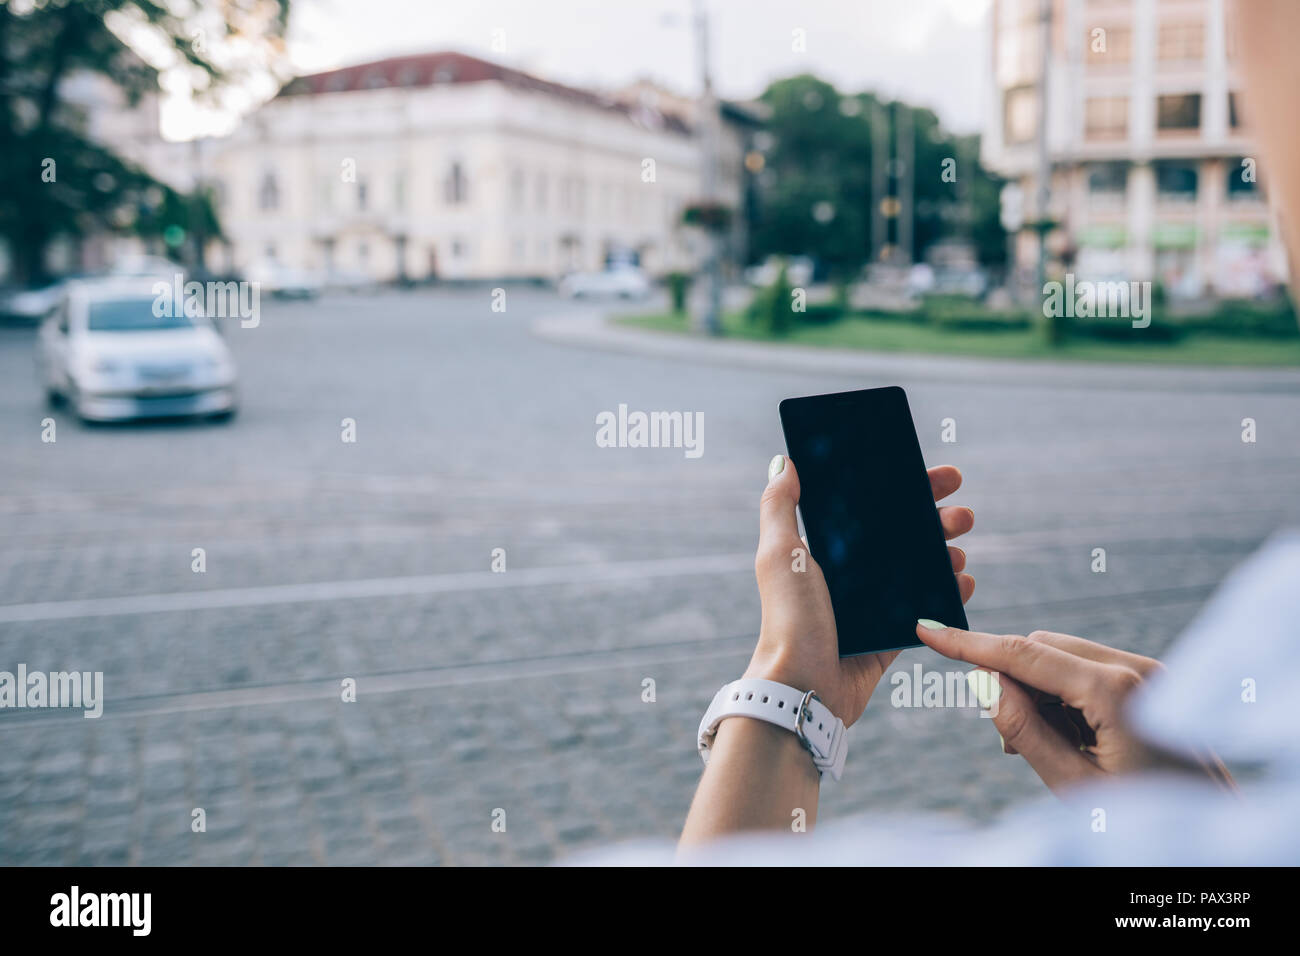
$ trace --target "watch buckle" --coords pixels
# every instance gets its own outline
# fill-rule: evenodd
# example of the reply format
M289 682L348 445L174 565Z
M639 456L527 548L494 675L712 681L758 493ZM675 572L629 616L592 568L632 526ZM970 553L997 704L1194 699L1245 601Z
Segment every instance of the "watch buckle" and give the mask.
M813 719L813 715L808 705L813 700L821 701L813 690L809 690L803 696L798 706L794 730L796 736L806 750L813 754L812 746L804 730L804 721Z

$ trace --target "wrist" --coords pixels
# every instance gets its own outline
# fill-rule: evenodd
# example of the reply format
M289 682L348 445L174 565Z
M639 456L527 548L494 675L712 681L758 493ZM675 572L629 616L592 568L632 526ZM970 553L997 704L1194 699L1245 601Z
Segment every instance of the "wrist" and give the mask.
M760 654L756 652L742 676L746 678L769 680L803 691L814 691L825 706L837 717L842 717L833 694L834 683L824 674L817 675L814 669L781 655Z
M697 737L697 747L705 763L709 763L717 733L733 717L748 718L743 723L756 722L769 724L790 740L772 744L780 755L800 755L805 766L810 762L819 774L829 772L834 780L840 780L847 753L846 726L811 689L806 691L784 682L748 676L721 686L700 721ZM797 744L798 750L789 749L791 743Z
M715 760L720 760L725 767L734 758L741 758L754 769L760 768L775 775L775 779L799 779L818 787L821 776L803 744L796 736L781 728L761 720L738 716L723 721L719 724L714 741Z

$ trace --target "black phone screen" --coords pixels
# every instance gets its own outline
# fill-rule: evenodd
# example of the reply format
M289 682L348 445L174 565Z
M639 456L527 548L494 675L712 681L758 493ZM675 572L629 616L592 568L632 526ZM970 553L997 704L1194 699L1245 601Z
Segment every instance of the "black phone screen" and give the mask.
M901 387L882 388L787 399L779 407L789 456L797 470L801 486L800 510L811 555L821 568L828 585L838 632L840 656L846 656L921 645L914 634L918 618L934 619L953 627L968 628L906 396Z

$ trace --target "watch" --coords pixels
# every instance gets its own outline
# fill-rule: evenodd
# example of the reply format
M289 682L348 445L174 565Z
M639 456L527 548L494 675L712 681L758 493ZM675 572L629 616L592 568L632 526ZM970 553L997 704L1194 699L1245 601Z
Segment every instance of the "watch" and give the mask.
M847 752L847 730L843 722L830 711L811 690L804 692L777 682L754 678L743 678L723 686L714 697L699 726L697 745L702 758L707 765L711 746L719 724L728 717L741 716L767 721L795 734L811 755L815 766L822 775L829 774L833 780L839 780L845 764Z

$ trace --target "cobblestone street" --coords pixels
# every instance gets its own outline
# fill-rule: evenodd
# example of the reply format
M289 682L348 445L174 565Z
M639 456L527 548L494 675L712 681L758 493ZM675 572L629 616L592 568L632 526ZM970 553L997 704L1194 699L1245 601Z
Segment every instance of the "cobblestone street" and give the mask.
M976 530L962 541L978 586L968 612L973 628L996 631L1060 630L1159 655L1228 571L1277 528L1300 521L1300 384L1255 386L1241 373L1149 376L1142 367L1108 369L1108 388L1045 384L1031 366L958 383L914 364L893 380L732 367L570 348L531 336L532 320L573 308L547 292L510 290L507 313L493 313L488 289L330 296L309 303L267 303L259 328L226 330L242 374L243 410L232 422L87 427L44 407L32 368L32 329L0 328L0 669L103 671L104 717L54 710L0 711L0 864L540 864L616 840L677 835L700 771L694 727L715 689L741 672L759 626L752 558L767 460L784 448L775 406L786 396L888 384L907 387L927 461L961 466L967 484L953 501L976 509ZM852 732L846 778L824 792L821 817L923 810L981 821L1044 792L1030 769L1000 752L995 731L972 711L891 709L885 686ZM596 414L619 407L703 412L704 455L691 460L679 449L600 449L593 440ZM930 650L911 650L895 666L943 666ZM41 442L41 418L57 418L57 442ZM957 443L940 443L942 419L956 419ZM1240 441L1244 417L1258 421L1258 442ZM340 441L342 419L356 419L357 442ZM1092 573L1093 549L1106 549L1107 573ZM344 679L356 680L356 703L340 700ZM193 549L205 549L206 572L192 572ZM191 832L194 809L205 811L207 832ZM492 572L493 549L504 549L505 573Z

